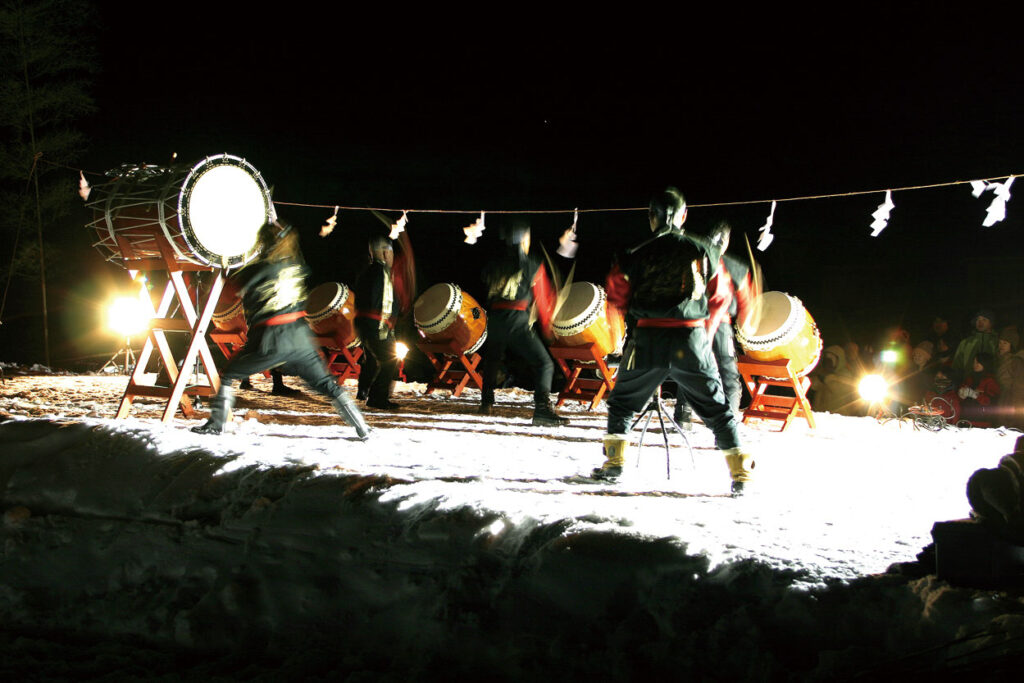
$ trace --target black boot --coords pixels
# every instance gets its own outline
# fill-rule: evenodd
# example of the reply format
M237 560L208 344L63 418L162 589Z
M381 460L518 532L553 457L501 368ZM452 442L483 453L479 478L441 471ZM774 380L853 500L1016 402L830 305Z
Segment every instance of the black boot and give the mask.
M211 402L211 410L210 417L207 422L202 425L191 428L191 431L200 434L219 434L221 433L228 414L233 407L235 398L233 389L226 382L222 383L218 393Z
M536 403L532 421L532 424L536 426L554 427L567 425L569 420L555 413L551 407L549 402Z
M682 398L677 398L674 410L673 419L679 427L687 431L693 431L692 415L692 411L690 406L686 400Z
M367 440L371 431L364 418L361 412L354 402L348 395L344 393L332 400L333 406L341 417L350 425L354 427L360 440Z

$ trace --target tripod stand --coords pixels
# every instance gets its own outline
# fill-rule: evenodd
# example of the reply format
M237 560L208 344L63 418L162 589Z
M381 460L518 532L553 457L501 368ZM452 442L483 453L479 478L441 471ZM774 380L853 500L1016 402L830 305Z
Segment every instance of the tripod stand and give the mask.
M631 426L631 430L646 417L639 441L637 465L639 468L639 455L642 451L643 441L649 426L655 414L657 415L662 432L666 454L666 478L671 479L670 452L668 433L665 424L666 419L682 438L688 449L692 464L695 468L693 450L689 440L684 431L666 411L664 405L660 385L642 413L636 418Z
M131 346L130 337L125 336L124 346L118 349L116 353L105 363L99 372L105 372L108 367L112 367L116 370L122 369L118 362L118 358L123 354L124 358L123 372L128 375L131 371L131 368L135 365L136 359L134 352Z

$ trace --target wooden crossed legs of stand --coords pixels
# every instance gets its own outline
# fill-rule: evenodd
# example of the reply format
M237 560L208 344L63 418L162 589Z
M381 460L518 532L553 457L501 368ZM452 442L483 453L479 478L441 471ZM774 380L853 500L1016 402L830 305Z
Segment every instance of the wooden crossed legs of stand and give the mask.
M314 336L314 342L319 348L329 371L336 376L339 384L343 384L348 378L358 378L361 370L359 360L365 351L360 347L350 349L339 341L331 337Z
M593 409L614 386L615 382L614 376L606 364L603 357L595 351L596 344L590 343L584 346L574 347L551 346L549 350L565 376L567 383L558 396L557 406L561 406L567 399L579 401L590 404L588 409ZM582 371L591 368L598 370L599 378L584 378L580 376Z
M475 386L482 390L482 378L478 370L481 357L478 353L473 353L468 356L460 351L455 345L454 341L447 343L432 343L421 341L416 343L420 350L425 354L435 370L435 377L429 382L425 393L429 394L436 389L451 389L453 397L459 397L465 387L472 381Z
M779 431L785 430L793 419L800 417L805 418L812 429L816 427L813 413L806 395L811 383L809 377L797 377L793 371L788 360L766 361L759 361L747 356L740 356L737 362L737 367L752 398L750 405L743 413L743 423L756 419L778 421L782 423ZM779 387L790 388L795 396L776 395L765 393L769 387Z
M185 417L191 418L195 415L190 396L213 396L220 389L220 378L206 339L206 334L223 286L223 276L218 270L201 311L197 312L191 300L180 269L174 269L172 260L168 269L168 279L158 305L154 308L149 296L143 292L141 299L148 304L151 317L149 333L116 414L117 419L126 417L135 398L142 397L168 398L161 420L168 423L180 407ZM154 350L158 350L172 387L157 386L143 382L145 370ZM179 367L165 336L169 332L190 332L189 344ZM205 367L208 385L189 385L190 369L198 358ZM177 300L183 318L171 317L171 306ZM131 271L133 279L137 273Z

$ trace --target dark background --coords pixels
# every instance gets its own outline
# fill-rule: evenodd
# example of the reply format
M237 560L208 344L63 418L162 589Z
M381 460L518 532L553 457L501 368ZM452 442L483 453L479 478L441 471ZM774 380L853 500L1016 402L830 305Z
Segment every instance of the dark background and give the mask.
M341 211L337 230L325 239L316 235L332 208L300 208L286 203L477 211L643 207L653 192L671 183L684 191L691 205L689 228L702 231L721 218L734 225L733 250L742 250L741 232L755 242L773 199L880 190L863 196L780 202L774 220L775 242L759 258L768 286L800 297L819 323L826 344L872 339L888 325L906 324L918 339L936 311L961 328L980 306L996 309L997 327L1024 314L1021 199L1010 199L1006 220L989 229L981 226L992 194L974 200L967 185L895 192L893 217L880 237L870 238L870 223L885 189L1003 176L1021 171L1021 78L1013 48L1020 42L993 12L938 12L924 4L873 13L863 8L826 19L813 9L755 14L731 8L607 14L582 5L577 16L524 6L492 7L493 16L445 12L412 14L383 7L383 17L360 10L274 5L269 11L186 2L167 6L160 16L147 3L100 3L98 113L87 122L91 146L81 165L97 174L126 162L189 163L223 151L248 158L273 186L280 214L298 225L315 284L329 279L352 283L365 258L365 238L384 226L367 211ZM508 215L490 214L482 243L465 246L462 231L474 214L411 214L408 232L416 252L421 290L438 281L454 281L481 298L478 273ZM602 281L613 251L645 239L646 215L639 211L581 214L576 279ZM79 321L85 301L128 278L90 249L82 208L83 244L79 294L67 292L63 319ZM572 214L530 215L537 240L553 251Z

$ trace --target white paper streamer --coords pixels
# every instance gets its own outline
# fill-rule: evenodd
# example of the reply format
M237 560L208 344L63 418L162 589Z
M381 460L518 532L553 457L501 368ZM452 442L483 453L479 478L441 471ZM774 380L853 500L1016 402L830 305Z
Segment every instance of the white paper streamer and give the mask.
M481 212L480 217L475 220L472 224L463 229L466 236L464 241L468 244L475 244L477 240L481 237L485 227L485 212Z
M405 228L408 222L407 211L403 211L402 215L396 222L392 224L391 230L389 234L389 239L393 240L397 239L398 235L405 230Z
M891 212L894 207L891 196L891 190L887 190L884 202L871 214L874 219L871 225L872 231L871 236L876 237L887 227Z
M576 239L576 231L578 220L578 207L574 212L573 222L571 227L567 229L559 239L560 245L557 250L558 254L566 258L575 258L578 249L578 245Z
M770 212L765 224L759 229L760 233L757 246L758 250L765 251L772 242L774 238L771 229L773 223L777 202L773 200Z
M1004 183L1000 184L996 183L989 186L994 192L995 196L987 211L986 218L983 223L983 227L990 227L996 223L1001 221L1005 218L1006 212L1006 204L1010 198L1010 190L1014 177L1010 176Z
M91 187L88 182L84 176L84 172L80 171L79 196L85 201L87 201L90 195L91 191Z
M340 207L336 205L333 215L327 219L324 225L320 228L319 236L324 237L330 234L336 226L337 216Z

